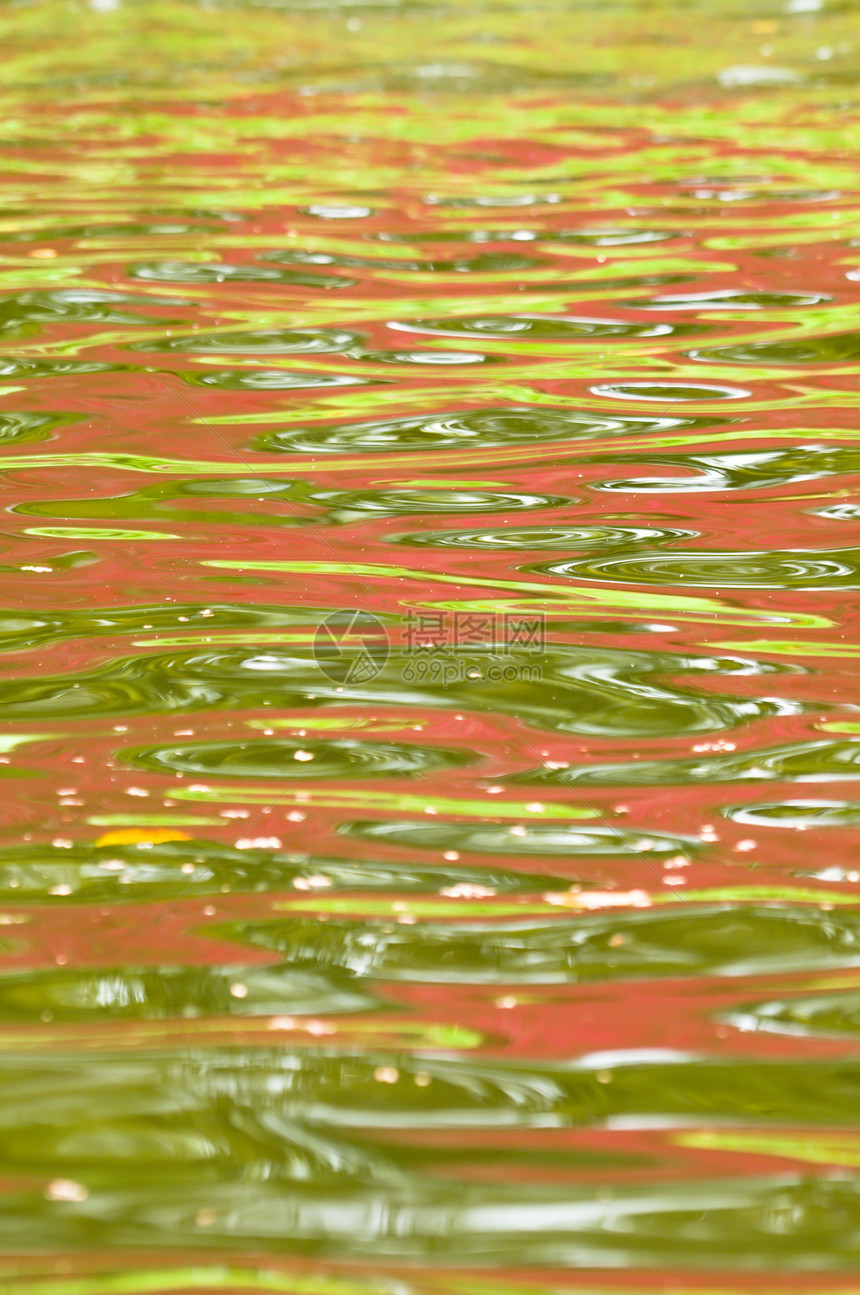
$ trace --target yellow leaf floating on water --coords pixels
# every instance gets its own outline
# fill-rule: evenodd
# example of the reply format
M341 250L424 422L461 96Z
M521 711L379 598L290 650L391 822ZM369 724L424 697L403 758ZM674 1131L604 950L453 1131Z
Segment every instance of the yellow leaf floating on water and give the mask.
M188 833L174 829L142 828L125 828L108 831L98 838L93 844L97 847L124 844L158 844L173 841L185 841L193 839Z
M645 890L633 890L628 892L594 891L568 892L550 892L541 897L548 903L566 908L585 910L595 910L613 907L629 907L644 908L652 906L652 900Z

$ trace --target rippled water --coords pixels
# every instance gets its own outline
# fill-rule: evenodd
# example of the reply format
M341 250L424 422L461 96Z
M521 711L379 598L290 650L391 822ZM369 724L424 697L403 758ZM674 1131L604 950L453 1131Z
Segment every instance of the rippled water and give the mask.
M289 1295L514 1295L518 1292L850 1291L860 1260L860 708L856 596L860 585L860 212L856 6L823 0L587 5L572 3L177 3L46 2L0 8L5 65L0 225L0 463L4 490L0 593L0 1072L0 1287L14 1295L277 1291Z

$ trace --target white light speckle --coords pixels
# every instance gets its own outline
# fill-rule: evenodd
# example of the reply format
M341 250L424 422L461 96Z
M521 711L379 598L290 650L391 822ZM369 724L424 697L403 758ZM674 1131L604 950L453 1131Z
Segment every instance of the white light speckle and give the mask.
M58 1178L51 1181L44 1190L44 1197L50 1201L79 1203L85 1201L88 1197L89 1193L86 1187L81 1184L69 1179Z

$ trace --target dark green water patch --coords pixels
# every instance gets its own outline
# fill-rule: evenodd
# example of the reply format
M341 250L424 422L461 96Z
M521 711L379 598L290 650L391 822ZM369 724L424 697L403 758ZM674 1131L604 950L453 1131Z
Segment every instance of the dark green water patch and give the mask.
M305 525L307 519L297 514L290 505L312 497L310 484L282 478L249 477L209 478L198 477L155 483L130 492L104 497L95 496L23 502L13 506L13 511L23 515L68 519L117 521L142 520L182 523L200 526L213 525L284 527ZM182 505L183 501L200 501L207 499L235 500L243 504L268 503L275 506L254 512L248 507L218 510Z
M185 370L178 375L189 385L207 387L225 391L246 391L259 392L310 388L343 387L367 385L370 379L344 374L309 373L305 371L291 372L280 369L228 369L193 372Z
M507 855L570 857L591 857L598 856L627 857L658 856L699 848L698 838L613 828L580 828L541 823L530 823L525 825L409 822L388 821L384 822L355 822L343 825L339 830L347 835L361 839L408 848L446 850Z
M46 377L84 376L92 374L133 372L137 371L131 366L95 361L60 359L34 359L10 356L2 356L0 360L0 377L20 379L36 379Z
M833 994L805 995L750 1004L724 1015L722 1019L736 1028L760 1030L764 1032L807 1038L860 1038L860 995L856 991L844 990Z
M683 1179L683 1188L668 1193L665 1179L614 1183L608 1200L595 1199L594 1182L491 1179L479 1192L461 1169L471 1148L437 1157L437 1173L422 1172L434 1154L403 1155L422 1130L564 1128L706 1123L823 1126L849 1121L860 1083L854 1061L777 1062L699 1059L681 1051L597 1068L560 1064L400 1058L394 1083L382 1083L374 1076L391 1065L390 1053L207 1049L205 1055L6 1059L3 1174L12 1181L0 1230L7 1244L75 1250L109 1247L201 1246L323 1257L336 1254L366 1259L382 1248L401 1261L564 1266L662 1267L670 1256L688 1269L708 1271L717 1251L722 1270L851 1267L859 1254L852 1230L844 1225L858 1210L858 1184L848 1170L812 1177L806 1168ZM75 1201L45 1199L41 1187L58 1168L65 1182L83 1183ZM77 1107L84 1091L91 1097L85 1118ZM384 1134L399 1130L401 1151ZM39 1117L31 1102L40 1093Z
M626 554L604 559L590 557L562 562L529 565L523 569L542 573L600 580L615 580L627 583L668 584L722 589L729 588L809 589L860 588L860 549L833 549L820 553L800 550L704 553L687 550L679 554L647 553Z
M674 294L629 301L629 307L664 311L711 310L729 309L734 310L777 309L816 305L831 301L831 297L820 292L750 291L739 289L727 288L694 293Z
M85 713L107 715L178 712L227 708L306 707L350 703L502 712L554 730L602 736L673 736L721 731L755 719L802 713L805 704L776 696L749 698L715 694L693 686L666 683L664 675L682 673L769 673L795 669L729 658L694 658L614 649L559 647L547 653L508 653L505 663L519 668L517 678L495 675L489 667L498 663L492 653L469 653L476 674L457 670L455 679L422 667L415 655L395 650L378 676L367 682L334 683L307 654L304 643L291 650L277 644L246 648L206 646L196 650L121 657L93 671L0 681L0 703L8 720L58 720ZM202 632L209 638L213 623Z
M860 331L818 336L805 336L783 342L749 342L694 351L690 353L692 358L696 359L755 365L798 365L854 362L860 359Z
M192 304L184 300L172 300L161 297L149 297L96 288L65 288L47 291L28 291L0 296L0 337L12 341L40 333L42 324L110 324L122 327L143 326L147 327L166 326L179 323L182 316L169 317L162 313L147 315L122 308L128 306L157 308L161 311L170 306L182 307Z
M284 271L248 263L234 264L221 262L205 263L172 260L144 263L136 263L128 267L128 278L153 282L197 284L244 283L274 283L309 289L340 289L352 287L357 280L341 276Z
M445 488L405 488L381 490L330 490L313 492L309 497L313 502L326 505L329 516L333 522L348 523L370 513L378 517L407 515L411 513L501 513L538 508L567 506L575 502L568 497L541 493Z
M307 1014L367 1011L380 1006L375 997L354 987L350 980L329 971L300 969L286 962L279 966L227 966L134 968L125 966L101 969L63 967L24 973L0 972L0 1023L137 1021L292 1013Z
M24 411L16 412L7 411L0 414L0 443L7 444L33 443L49 439L56 430L64 425L74 421L75 415L71 413L66 414L55 412L48 413Z
M317 625L325 612L318 608L228 603L184 603L178 602L120 606L81 610L49 610L39 613L27 613L10 608L0 609L0 651L21 651L44 643L57 642L67 638L83 638L170 631L177 633L207 633L221 629L281 629L286 633L288 627Z
M537 768L517 775L507 781L532 785L559 786L641 786L704 783L767 781L827 782L860 778L860 741L812 740L734 753L720 753L684 758L577 764L558 769Z
M311 328L291 329L253 329L229 331L208 334L198 333L131 344L128 349L161 352L178 352L194 354L288 354L341 352L349 347L358 345L362 340L361 334L335 329Z
M835 827L844 827L848 828L860 826L860 802L853 803L832 799L797 799L777 802L725 807L721 812L728 818L740 823L791 829L807 829Z
M216 929L221 937L287 957L297 966L337 968L358 978L458 984L573 984L658 977L743 976L860 965L860 913L841 911L824 924L814 909L788 905L687 905L680 896L666 908L566 915L542 919L528 917L485 920L471 916L458 922L430 918L404 928L389 920L330 915L324 924L310 923L298 916L232 923Z

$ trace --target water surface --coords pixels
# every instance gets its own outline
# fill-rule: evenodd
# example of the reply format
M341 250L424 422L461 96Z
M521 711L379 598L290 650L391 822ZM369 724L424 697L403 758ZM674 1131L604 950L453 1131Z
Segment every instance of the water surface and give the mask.
M11 1295L277 1291L287 1295L515 1295L515 1291L849 1291L860 1263L860 697L858 693L860 272L856 18L853 4L536 4L99 3L3 5L4 172L0 184L0 464L4 490L0 566L0 1073L0 1274Z

